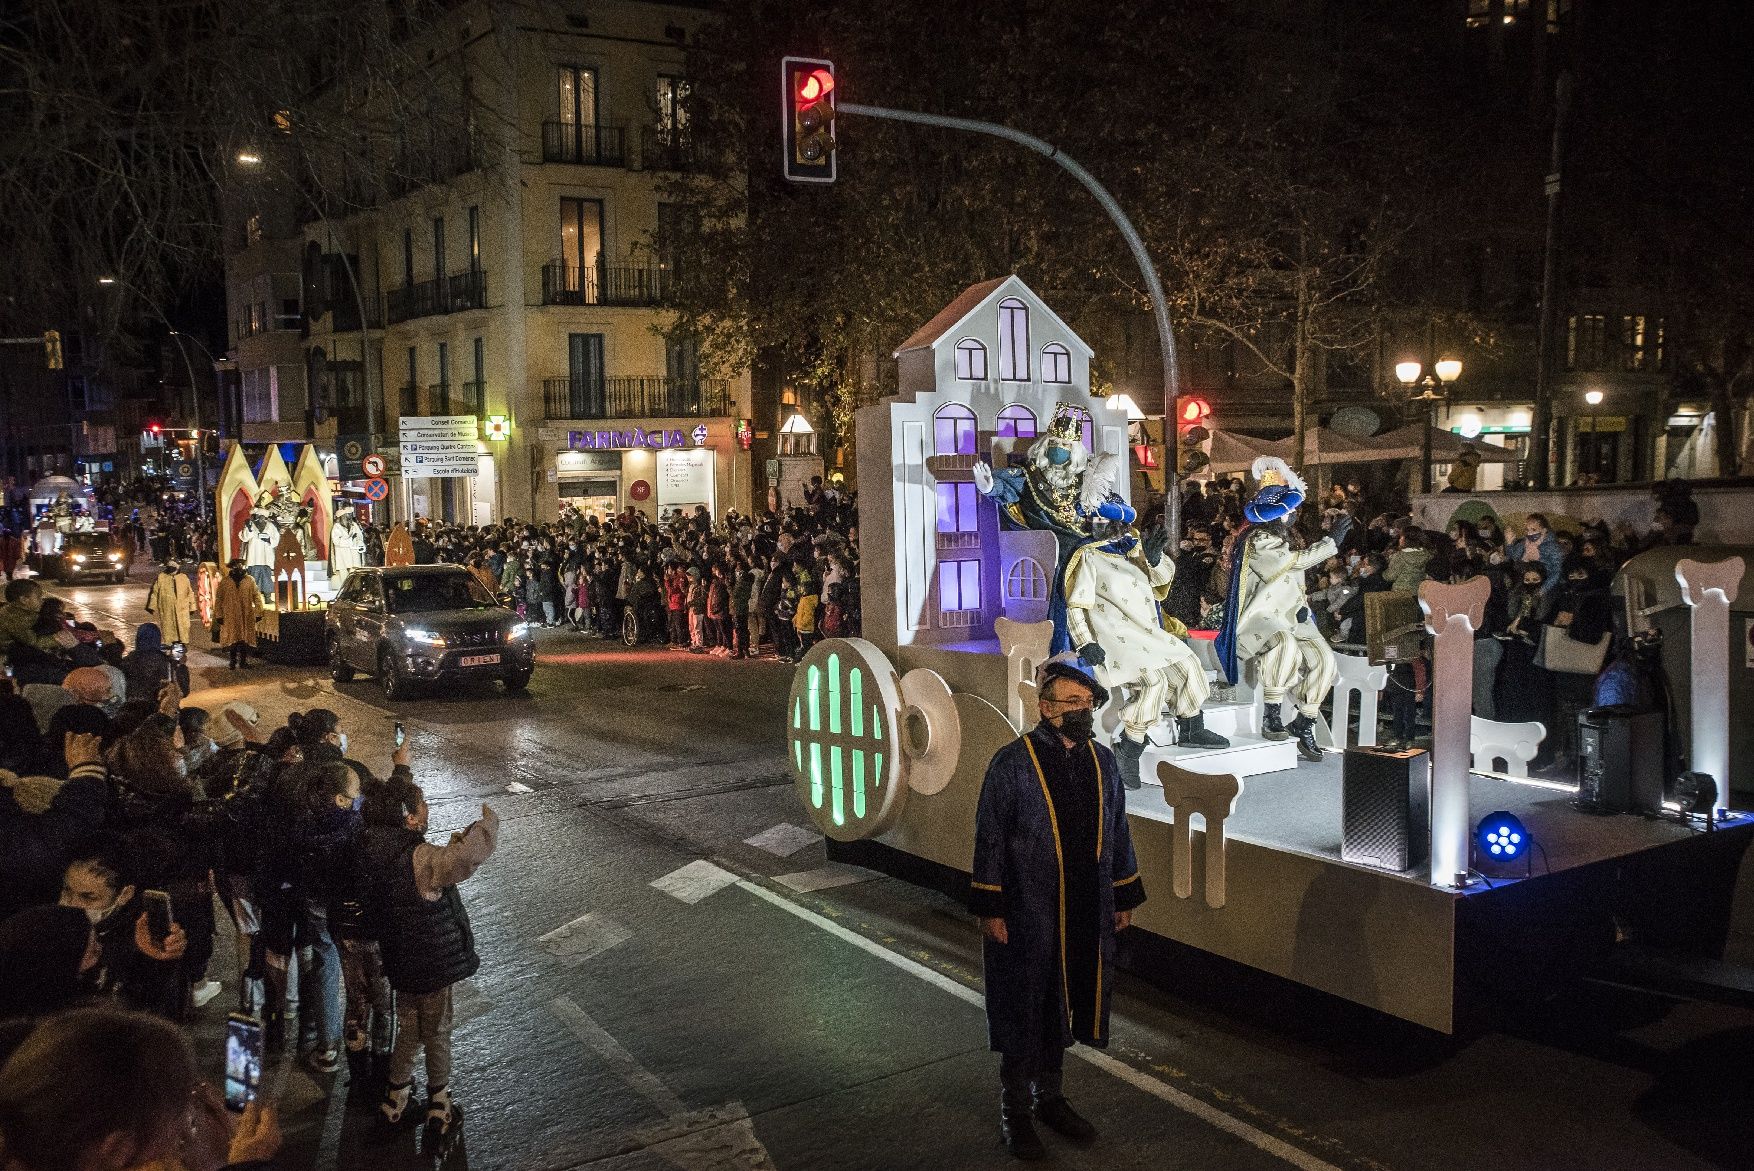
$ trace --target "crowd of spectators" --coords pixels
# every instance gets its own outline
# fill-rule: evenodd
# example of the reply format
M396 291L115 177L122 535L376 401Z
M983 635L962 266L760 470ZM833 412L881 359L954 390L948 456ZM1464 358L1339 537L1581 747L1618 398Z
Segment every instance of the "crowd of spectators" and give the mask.
M1554 528L1542 513L1531 513L1507 533L1490 510L1469 510L1477 519L1453 522L1445 532L1428 531L1402 512L1371 509L1357 481L1339 486L1298 514L1298 539L1311 544L1324 535L1334 540L1338 554L1310 571L1305 585L1313 619L1333 643L1359 654L1366 650L1365 597L1379 591L1415 592L1426 579L1456 583L1483 576L1491 586L1484 621L1477 633L1473 711L1486 719L1542 722L1550 731L1536 766L1566 771L1576 762L1578 713L1601 699L1598 672L1564 669L1575 661L1600 663L1601 673L1619 679L1629 658L1649 651L1626 640L1615 643L1610 585L1617 570L1631 557L1652 547L1692 543L1700 512L1685 482L1664 482L1653 491L1653 521L1646 532L1589 519L1571 532ZM1166 611L1192 629L1216 629L1221 624L1228 585L1227 549L1230 537L1242 527L1247 485L1238 479L1187 485L1183 499L1183 535ZM1390 672L1387 744L1413 744L1428 717L1429 656L1423 649ZM1598 655L1567 656L1565 666L1549 664L1542 648L1550 628L1581 647L1604 648Z

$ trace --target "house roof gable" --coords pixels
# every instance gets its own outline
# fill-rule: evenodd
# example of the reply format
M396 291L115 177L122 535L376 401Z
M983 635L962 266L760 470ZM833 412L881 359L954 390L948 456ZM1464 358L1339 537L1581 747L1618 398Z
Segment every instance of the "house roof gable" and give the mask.
M1092 351L1075 332L1018 278L1015 274L978 283L968 287L898 347L892 356L897 358L909 351L930 348L946 336L957 331L959 326L990 298L1012 283L1037 307L1054 320L1088 357Z

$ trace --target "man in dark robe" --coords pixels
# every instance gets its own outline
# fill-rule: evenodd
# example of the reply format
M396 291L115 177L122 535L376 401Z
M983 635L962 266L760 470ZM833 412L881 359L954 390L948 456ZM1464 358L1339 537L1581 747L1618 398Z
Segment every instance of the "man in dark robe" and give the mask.
M1044 670L1039 699L1040 723L1028 734L1002 748L989 764L979 801L970 903L983 929L986 998L991 1048L1001 1054L1001 1138L1014 1156L1034 1160L1046 1154L1030 1118L1082 1144L1095 1140L1095 1128L1073 1110L1061 1091L1064 1049L1075 1041L1106 1048L1115 932L1129 926L1132 910L1145 900L1130 837L1121 778L1111 751L1093 740L1093 713L1108 697L1097 681L1066 663L1054 662Z

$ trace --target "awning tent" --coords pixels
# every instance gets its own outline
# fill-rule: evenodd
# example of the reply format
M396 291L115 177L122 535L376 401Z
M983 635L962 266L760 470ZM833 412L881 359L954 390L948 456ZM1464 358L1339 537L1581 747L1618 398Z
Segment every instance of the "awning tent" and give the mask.
M1346 435L1327 428L1316 428L1305 433L1303 467L1417 459L1422 458L1422 424L1414 424L1369 438ZM1291 439L1269 440L1223 431L1214 431L1211 444L1211 471L1217 475L1248 471L1257 457L1271 454L1292 463L1294 443ZM1520 458L1512 451L1492 444L1467 440L1452 432L1435 427L1431 429L1433 463L1448 463L1459 459L1465 451L1476 452L1483 463L1515 463Z

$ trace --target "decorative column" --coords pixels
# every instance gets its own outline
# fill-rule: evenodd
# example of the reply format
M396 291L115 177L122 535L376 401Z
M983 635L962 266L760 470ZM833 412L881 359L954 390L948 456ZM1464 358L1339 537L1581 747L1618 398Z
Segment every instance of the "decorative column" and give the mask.
M1691 688L1690 771L1709 774L1717 784L1714 815L1727 810L1729 785L1729 685L1729 606L1736 600L1745 565L1739 556L1705 564L1685 557L1676 563L1675 572L1683 600L1691 609Z
M1426 629L1433 637L1431 682L1433 740L1431 780L1431 875L1433 884L1459 888L1465 884L1471 823L1469 788L1474 633L1481 621L1491 587L1485 577L1478 576L1455 586L1427 580L1419 588L1419 604L1426 617Z

